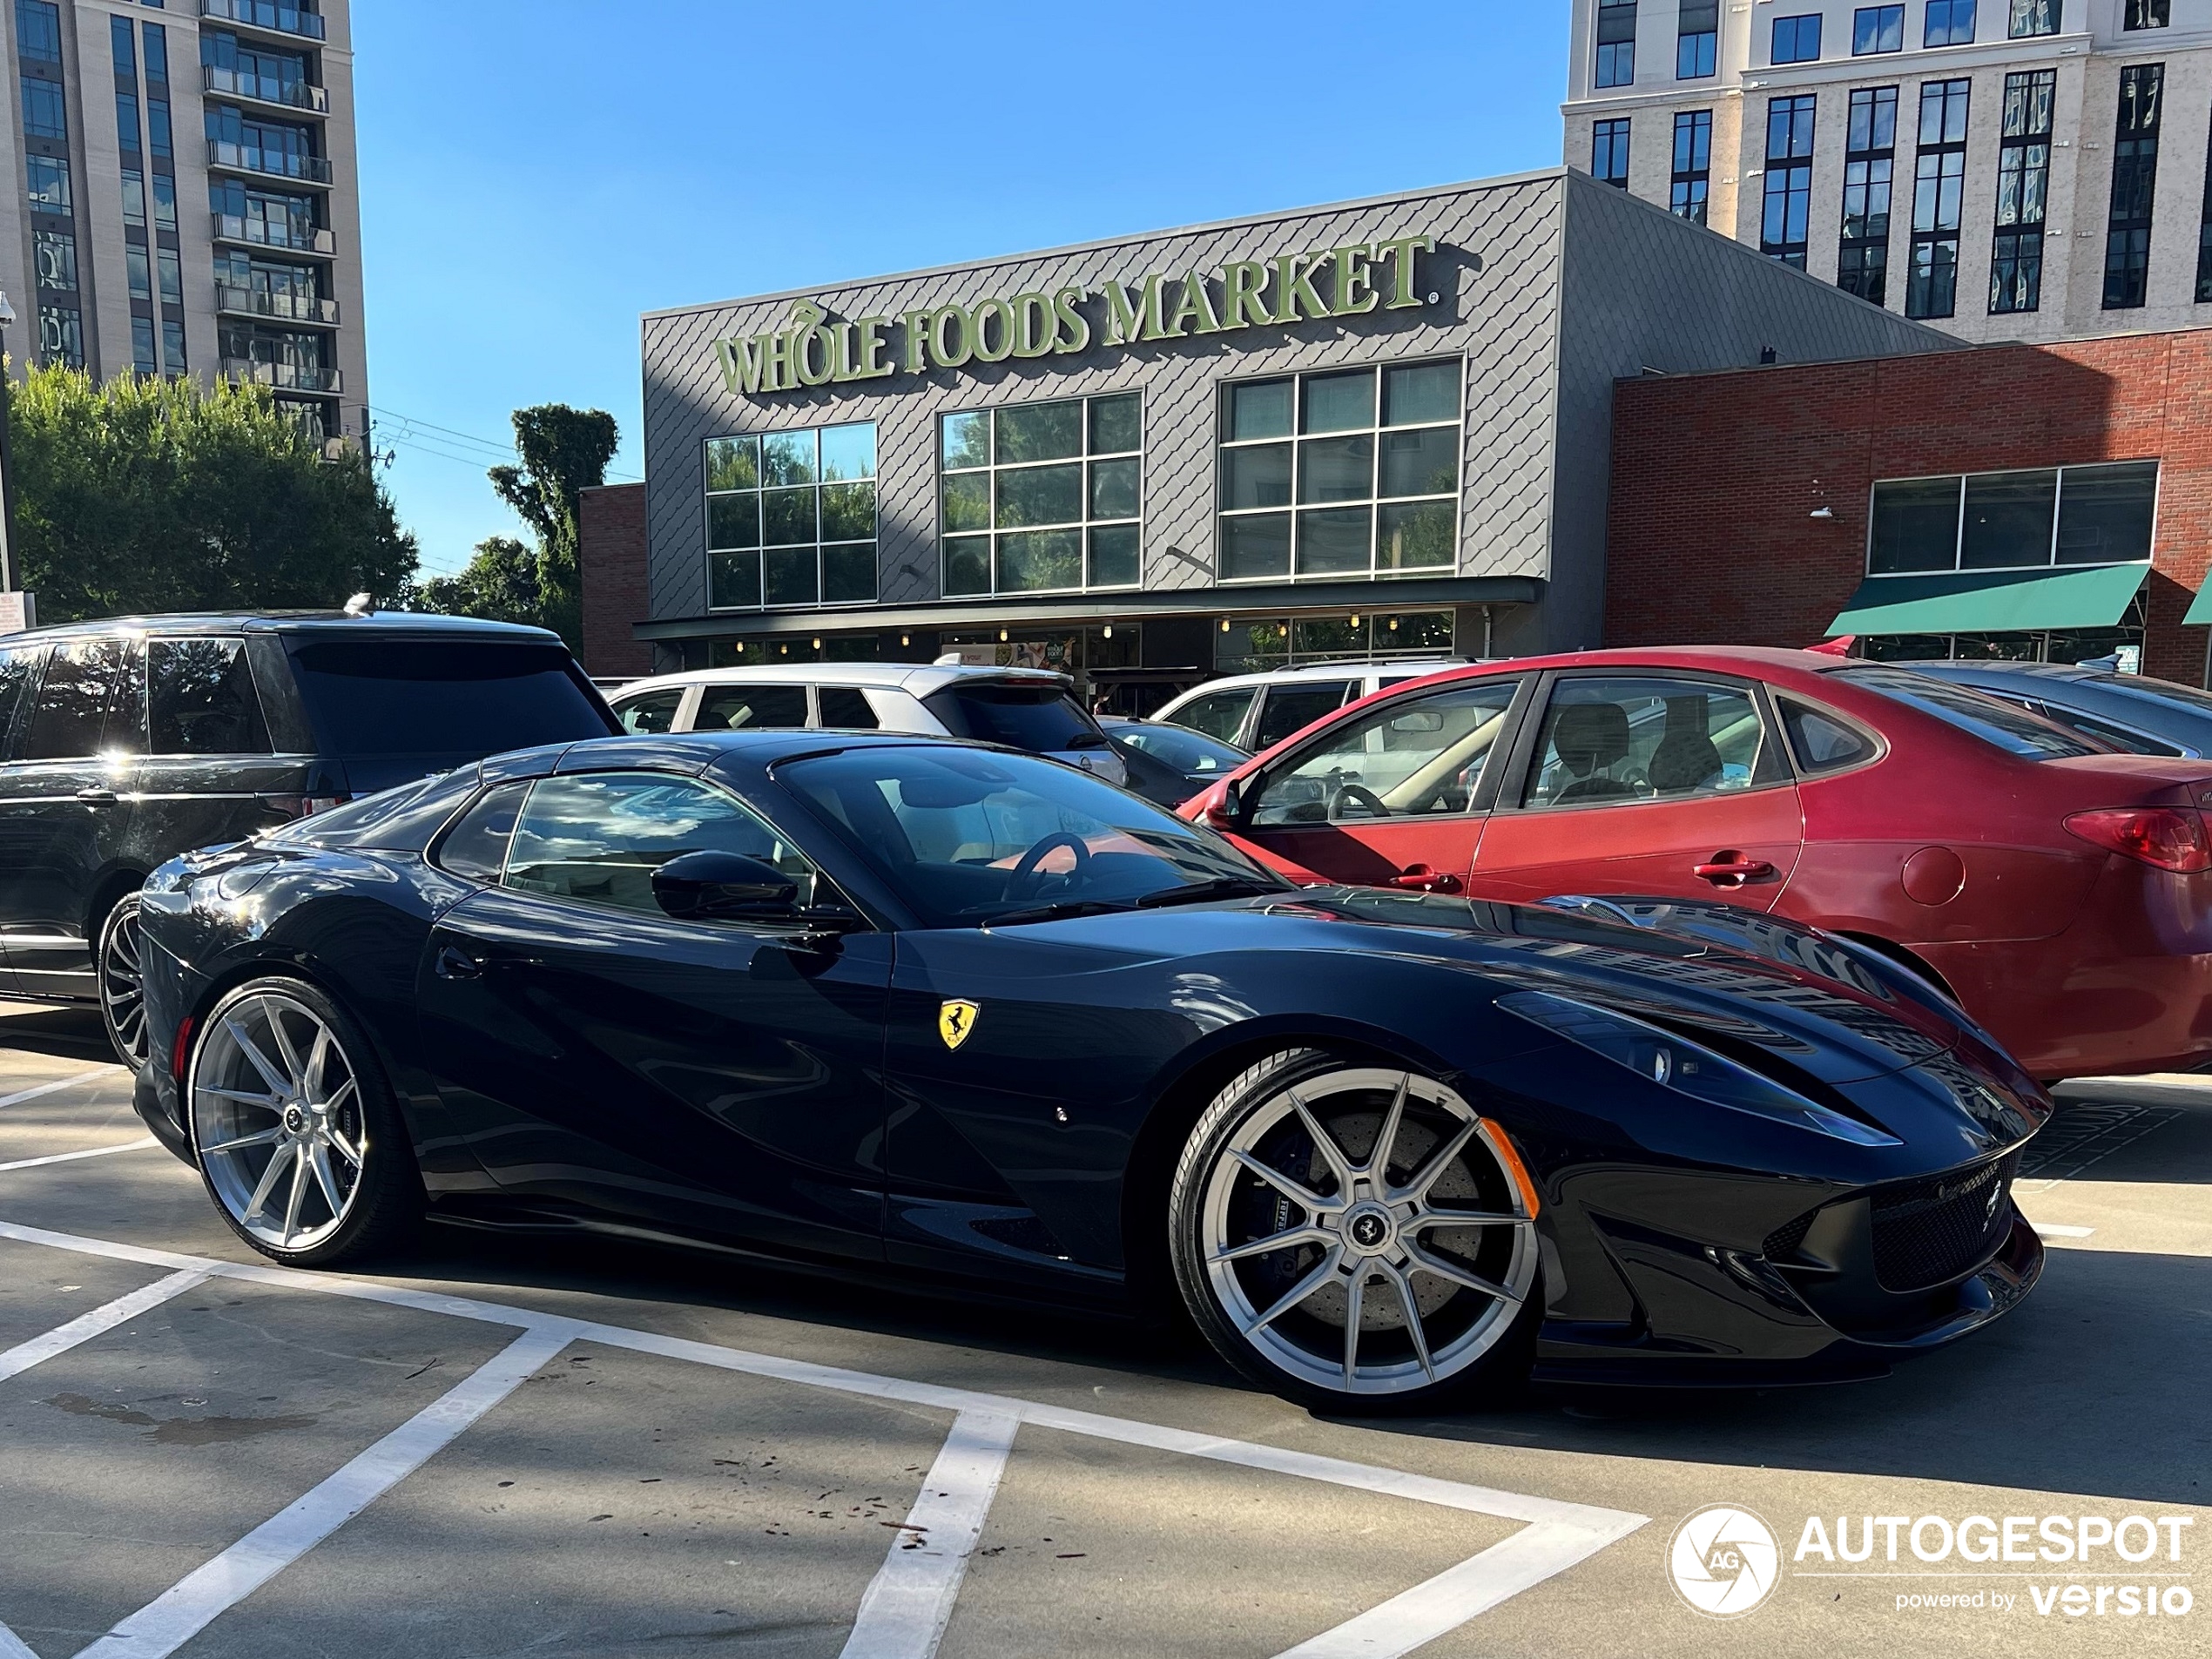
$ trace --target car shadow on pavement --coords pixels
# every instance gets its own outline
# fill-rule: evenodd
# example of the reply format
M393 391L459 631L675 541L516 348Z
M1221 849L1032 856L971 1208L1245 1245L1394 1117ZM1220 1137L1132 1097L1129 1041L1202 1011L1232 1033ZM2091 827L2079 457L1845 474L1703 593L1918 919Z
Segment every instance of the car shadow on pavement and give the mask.
M2212 1258L2068 1248L2052 1251L2039 1290L2006 1318L1950 1348L1901 1364L1889 1376L1859 1383L1757 1390L1540 1387L1520 1410L1467 1417L1367 1421L1384 1432L1534 1449L1726 1467L1833 1472L2195 1505L2212 1504L2212 1419L2202 1405L2212 1390Z
M117 1055L108 1042L98 1011L88 1008L55 1006L0 999L0 1049L77 1061L113 1063Z

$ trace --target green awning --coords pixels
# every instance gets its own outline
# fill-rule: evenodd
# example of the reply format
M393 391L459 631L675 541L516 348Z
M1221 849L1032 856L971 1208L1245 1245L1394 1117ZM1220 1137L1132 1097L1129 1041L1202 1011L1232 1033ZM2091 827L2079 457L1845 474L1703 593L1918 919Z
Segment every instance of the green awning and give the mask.
M2068 569L1966 572L1871 577L1864 581L1827 630L1829 635L1949 634L2110 628L2121 621L2149 574L2147 563Z
M2212 579L2208 579L2195 597L2183 619L2184 624L2212 624Z

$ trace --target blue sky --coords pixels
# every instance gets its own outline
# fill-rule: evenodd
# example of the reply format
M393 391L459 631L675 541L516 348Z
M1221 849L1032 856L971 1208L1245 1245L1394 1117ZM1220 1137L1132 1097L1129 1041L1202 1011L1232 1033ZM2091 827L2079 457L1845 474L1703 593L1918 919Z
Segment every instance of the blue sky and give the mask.
M730 0L361 0L354 7L372 404L402 521L420 536L426 570L456 570L484 536L520 532L482 476L511 439L510 410L551 400L610 410L623 428L616 475L639 477L637 317L652 309L1556 165L1568 0L1389 8L1370 4L999 3L757 5Z

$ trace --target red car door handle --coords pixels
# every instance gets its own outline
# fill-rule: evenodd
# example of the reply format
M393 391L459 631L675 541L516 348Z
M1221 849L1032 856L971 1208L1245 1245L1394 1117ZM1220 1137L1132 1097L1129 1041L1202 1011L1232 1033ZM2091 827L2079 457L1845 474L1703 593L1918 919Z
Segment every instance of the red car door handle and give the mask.
M1426 865L1413 865L1399 874L1386 879L1384 885L1396 889L1441 893L1458 892L1461 884L1457 877L1448 873L1433 872Z
M1702 879L1715 881L1763 879L1775 874L1775 867L1770 861L1743 859L1739 854L1716 855L1715 861L1699 863L1694 867L1694 874Z

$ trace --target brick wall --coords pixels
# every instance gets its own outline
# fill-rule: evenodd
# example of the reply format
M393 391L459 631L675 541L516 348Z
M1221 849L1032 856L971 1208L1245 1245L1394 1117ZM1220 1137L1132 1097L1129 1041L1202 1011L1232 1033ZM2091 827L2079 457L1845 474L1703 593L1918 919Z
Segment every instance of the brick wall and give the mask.
M638 483L605 486L583 491L580 500L579 525L583 643L581 660L593 676L643 675L654 671L651 646L633 637L632 624L647 617L645 487Z
M1818 642L1864 575L1871 485L1877 479L2134 459L2162 461L2143 671L2197 685L2204 683L2207 630L2180 625L2212 557L2212 330L2190 330L2039 347L1996 346L1960 353L1641 379L1617 384L1608 550L1606 637L1609 644L1710 643L1803 645ZM1810 516L1824 505L1833 519Z

